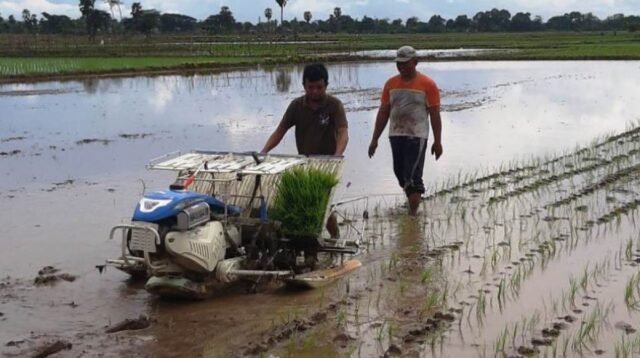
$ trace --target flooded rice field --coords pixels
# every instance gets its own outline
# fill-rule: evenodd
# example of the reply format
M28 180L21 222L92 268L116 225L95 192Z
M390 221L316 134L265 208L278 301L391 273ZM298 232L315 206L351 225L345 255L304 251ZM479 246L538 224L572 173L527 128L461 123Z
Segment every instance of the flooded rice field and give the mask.
M192 302L158 300L144 291L144 284L110 268L102 272L95 267L118 254L118 243L107 240L110 227L129 218L143 190L164 189L174 178L168 173L145 171L149 159L177 150L259 151L291 99L302 95L300 66L206 75L104 79L0 86L0 281L0 355L27 356L59 340L62 356L315 356L596 356L629 356L640 353L640 293L638 216L640 160L639 99L636 89L640 71L639 62L458 62L420 64L419 69L433 77L440 86L443 102L443 157L437 162L428 157L424 176L428 187L423 216L414 221L404 216L403 200L392 173L389 146L382 143L374 160L366 156L382 85L396 71L393 63L331 64L329 91L341 99L346 107L350 138L343 177L335 200L362 195L370 195L366 245L357 256L364 267L323 290L297 291L271 284L250 295L240 286L223 290L211 300ZM143 329L106 333L108 328L141 315L148 317ZM363 204L357 203L343 209L353 222L362 221ZM293 153L296 147L291 133L275 152Z
M484 55L493 55L516 51L511 49L472 49L460 48L458 49L427 49L417 50L416 52L419 57L429 57L441 59L449 59L463 57L474 57ZM329 55L343 55L360 56L370 58L384 58L393 59L396 55L396 50L364 50L360 51L353 51L346 53L334 53Z

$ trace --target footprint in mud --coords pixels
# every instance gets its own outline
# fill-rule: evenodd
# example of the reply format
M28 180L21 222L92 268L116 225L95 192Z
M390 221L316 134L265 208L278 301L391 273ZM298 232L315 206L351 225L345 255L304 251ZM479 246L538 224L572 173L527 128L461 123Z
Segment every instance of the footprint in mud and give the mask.
M146 315L141 315L137 318L133 319L126 319L110 327L105 330L106 333L114 333L127 330L139 330L144 329L149 327L151 323L149 319Z
M575 317L570 315L566 315L566 316L558 318L561 319L568 323L572 323L576 321L578 319Z
M86 138L76 141L77 146L78 145L84 145L88 144L97 143L105 145L107 145L112 142L114 141L112 140L106 139L90 138Z
M2 139L0 139L0 143L3 143L13 141L18 141L26 139L26 137L22 136L16 136L14 137L10 137Z
M340 333L333 338L333 342L342 348L346 348L350 343L356 340L357 339L345 333Z
M11 156L16 155L22 153L22 152L23 151L15 149L17 150L13 150L6 152L4 151L0 152L0 156Z
M552 337L554 338L559 336L560 334L560 330L555 328L550 329L546 328L542 330L542 336L546 338L548 337Z
M529 347L521 346L517 348L517 353L523 356L532 356L536 355L539 351L538 349L534 347Z
M402 356L403 352L396 344L391 344L388 348L384 355L384 357L397 357Z
M534 338L531 340L531 344L535 347L544 346L551 346L553 342L552 339L546 338Z
M568 326L567 323L563 322L557 322L553 323L553 329L557 331L564 330L569 327ZM560 318L563 319L565 318Z
M37 286L52 285L62 280L62 281L71 282L75 281L76 276L66 273L58 273L60 270L52 266L46 266L39 271L37 276L34 280L34 284Z
M121 138L126 139L140 139L153 135L150 133L124 133L117 135Z
M619 321L613 326L617 329L618 329L622 330L628 335L635 333L637 331L631 324L621 321Z
M49 343L37 349L33 356L35 358L43 358L55 354L64 350L69 350L72 348L72 344L63 340L59 340L52 343Z

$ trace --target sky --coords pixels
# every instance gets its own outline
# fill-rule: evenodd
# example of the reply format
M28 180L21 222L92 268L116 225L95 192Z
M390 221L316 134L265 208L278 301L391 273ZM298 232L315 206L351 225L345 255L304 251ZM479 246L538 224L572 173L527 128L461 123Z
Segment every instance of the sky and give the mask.
M478 12L496 8L509 10L512 14L519 12L530 12L532 16L541 15L545 20L554 15L560 15L570 11L591 12L602 18L617 13L623 13L627 15L640 15L640 0L436 0L432 1L414 0L289 0L284 13L285 19L297 18L302 21L304 11L311 11L314 19L326 19L335 7L340 7L344 15L360 18L364 16L393 19L400 18L404 20L409 17L416 16L423 21L427 21L432 15L437 14L447 18L453 18L459 14L473 15ZM264 9L268 7L272 8L275 18L279 18L279 9L276 0L138 0L144 9L156 9L162 12L172 12L184 14L200 19L219 12L221 6L229 6L237 21L257 22L259 17L263 17ZM79 17L78 0L0 0L0 15L6 18L12 14L19 17L25 8L38 15L42 12L67 15L73 18ZM122 11L123 15L127 16L133 0L123 0ZM107 10L109 9L104 0L96 0L96 7Z

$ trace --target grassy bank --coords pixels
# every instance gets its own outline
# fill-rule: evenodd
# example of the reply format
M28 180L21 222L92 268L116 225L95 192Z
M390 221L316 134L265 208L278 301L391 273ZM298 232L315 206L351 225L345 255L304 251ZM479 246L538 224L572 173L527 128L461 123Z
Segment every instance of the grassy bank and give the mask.
M297 63L306 62L317 56L333 55L322 59L327 62L349 60L354 53L368 50L393 49L408 43L419 49L457 49L461 48L498 49L512 49L516 51L492 53L471 58L456 58L456 60L472 59L477 60L592 60L596 59L619 60L640 60L640 34L630 33L545 33L400 34L367 34L363 35L329 34L308 34L296 36L281 37L274 35L248 36L157 36L149 38L141 36L111 36L89 41L86 37L62 36L0 35L0 82L48 76L97 73L101 74L144 71L177 70L195 68L220 68L232 65L245 65L279 63Z

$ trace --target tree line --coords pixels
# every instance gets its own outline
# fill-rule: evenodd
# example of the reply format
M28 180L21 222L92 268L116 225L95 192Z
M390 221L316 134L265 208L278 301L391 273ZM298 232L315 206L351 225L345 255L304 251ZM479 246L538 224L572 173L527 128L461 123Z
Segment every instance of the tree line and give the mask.
M201 20L182 14L162 13L154 9L145 9L140 2L133 2L126 17L122 17L121 0L104 0L110 7L110 12L96 9L94 0L79 0L80 18L73 19L65 15L57 15L44 12L39 16L24 8L21 18L17 19L12 15L5 19L0 13L0 33L87 34L92 37L98 34L125 33L141 33L149 35L156 33L202 33L206 34L305 33L431 33L458 32L522 32L545 31L640 31L640 16L617 14L601 19L591 13L571 12L549 18L546 22L539 16L533 16L529 13L519 12L513 15L506 9L495 9L479 12L473 16L461 15L447 20L440 15L433 15L427 19L415 16L405 19L380 19L367 16L355 18L343 13L340 7L336 7L326 19L314 19L314 14L306 10L301 19L284 20L284 11L287 0L275 0L280 9L280 21L273 19L273 10L267 7L260 15L265 17L256 23L236 21L231 9L227 6L223 6L218 13Z

